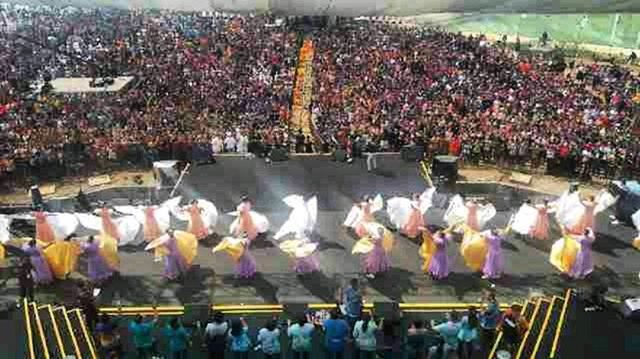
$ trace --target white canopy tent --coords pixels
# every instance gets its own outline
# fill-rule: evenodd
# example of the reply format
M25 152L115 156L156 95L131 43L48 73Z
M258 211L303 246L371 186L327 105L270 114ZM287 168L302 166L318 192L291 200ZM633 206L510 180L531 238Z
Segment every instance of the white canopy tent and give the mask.
M324 15L347 16L409 16L432 13L598 13L640 12L640 1L636 0L313 0L143 0L49 0L45 1L33 0L2 0L4 1L34 5L99 7L115 7L133 9L145 8L190 11L256 12L270 12L286 15Z

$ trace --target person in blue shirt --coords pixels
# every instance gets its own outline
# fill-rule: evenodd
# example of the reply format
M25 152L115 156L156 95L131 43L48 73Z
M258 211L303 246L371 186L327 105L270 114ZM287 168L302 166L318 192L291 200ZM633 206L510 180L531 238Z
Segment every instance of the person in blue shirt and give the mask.
M280 331L276 320L270 320L265 326L264 328L260 329L257 337L257 341L260 346L263 353L265 359L280 359Z
M481 332L481 345L483 353L488 354L492 347L496 336L496 330L501 319L501 313L497 299L496 301L495 291L490 290L485 293L486 308L479 314L479 321Z
M340 318L339 314L337 309L333 309L330 313L330 319L325 320L323 324L325 341L324 342L327 356L325 357L328 359L342 359L345 347L345 344L348 338L350 329L346 321Z
M135 319L129 323L129 331L132 336L133 343L138 354L138 359L147 359L155 356L155 341L153 335L153 331L158 319L157 312L154 312L154 318L150 321L144 321L144 317L142 315L138 315Z
M173 318L165 329L164 333L169 343L169 347L170 359L187 359L187 350L189 343L190 336L186 329L182 325L177 318Z
M310 323L305 314L298 319L297 323L292 325L290 320L289 322L288 335L291 345L291 349L293 353L293 359L310 359L310 356L312 348L312 338L315 327Z
M361 293L359 289L358 279L354 278L350 280L350 284L343 292L342 300L344 307L344 313L351 329L354 325L360 318L362 309L363 299Z
M231 351L233 354L233 359L248 359L249 355L249 351L251 346L251 341L248 334L249 329L247 324L244 318L240 318L231 322L231 329L229 333L229 336L231 344Z
M447 322L437 325L432 325L434 331L440 334L444 342L442 357L443 359L448 357L451 352L457 352L459 342L458 338L458 334L461 328L461 324L459 321L459 316L457 312L453 311L447 314ZM437 347L431 347L432 357L437 351Z

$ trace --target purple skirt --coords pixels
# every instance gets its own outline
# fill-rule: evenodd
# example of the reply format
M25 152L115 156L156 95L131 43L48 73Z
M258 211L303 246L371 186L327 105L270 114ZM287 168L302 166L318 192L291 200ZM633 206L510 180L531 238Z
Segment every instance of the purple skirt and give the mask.
M169 279L175 279L177 278L186 271L186 266L183 260L179 254L169 254L164 257L165 262L164 275Z
M294 265L294 271L297 273L311 273L320 270L319 263L314 253L308 256L303 258L296 258Z
M242 255L238 261L235 268L238 277L243 278L251 278L257 273L256 267L256 263L254 258L247 248Z
M583 245L581 249L577 255L574 263L569 274L572 278L581 279L593 272L593 264L592 253L591 248Z
M490 247L483 268L483 274L490 278L499 278L504 272L504 257L501 248L494 249Z
M98 254L93 254L87 257L87 261L88 271L88 275L91 281L95 282L107 279L112 276L114 271L108 266L103 258Z
M387 254L384 249L379 242L378 242L372 251L368 253L363 262L364 272L370 274L374 274L388 271L391 266L390 260Z
M446 251L446 247L442 249L439 247L433 255L429 265L429 273L436 279L443 279L447 277L450 273L448 259Z

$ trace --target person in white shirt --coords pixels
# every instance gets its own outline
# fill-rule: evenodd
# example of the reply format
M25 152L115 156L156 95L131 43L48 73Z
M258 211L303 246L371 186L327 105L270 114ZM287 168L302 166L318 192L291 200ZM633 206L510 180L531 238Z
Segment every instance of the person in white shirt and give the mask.
M265 359L280 359L280 332L277 326L277 322L274 320L270 320L264 328L260 329L258 333L257 340L262 351Z
M209 356L215 358L223 358L226 348L226 342L229 329L229 325L224 319L222 312L216 312L213 318L212 322L208 323L205 328L205 338Z
M232 133L227 133L226 137L224 141L224 145L226 153L227 152L235 152L237 143L235 139L231 134Z
M216 134L212 139L211 142L212 152L215 154L222 152L223 148L223 142L219 135Z
M375 359L377 344L376 335L377 327L375 323L371 318L370 314L365 312L362 316L362 320L357 321L354 326L353 333L353 337L357 346L357 348L360 352L360 358L367 359Z

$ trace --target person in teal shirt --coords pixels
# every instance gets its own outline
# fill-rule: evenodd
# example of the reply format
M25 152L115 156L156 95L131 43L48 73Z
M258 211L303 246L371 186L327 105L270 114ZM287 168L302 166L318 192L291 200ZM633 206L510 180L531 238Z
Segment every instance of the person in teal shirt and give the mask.
M457 352L458 345L459 343L458 334L461 328L461 324L459 321L459 316L457 312L453 311L447 314L447 322L437 325L432 325L433 330L440 334L444 341L443 354L442 358L447 358L450 352ZM436 347L432 347L431 350L432 356L434 356L437 349Z
M315 328L313 324L309 323L306 315L299 317L298 322L292 325L289 321L288 336L290 340L293 355L293 359L309 359L312 347L312 340L313 332Z
M157 322L157 313L155 313L152 321L144 321L144 317L142 315L138 315L135 320L131 321L129 325L129 332L131 333L134 345L137 351L139 359L145 359L153 357L155 354L155 343L153 335L153 331Z
M190 336L186 329L182 326L178 319L179 318L173 318L170 322L169 326L166 327L164 332L165 336L168 340L169 344L170 359L187 359L187 349L189 342Z

